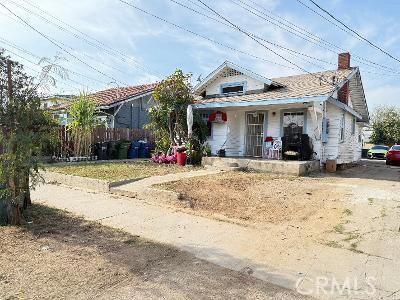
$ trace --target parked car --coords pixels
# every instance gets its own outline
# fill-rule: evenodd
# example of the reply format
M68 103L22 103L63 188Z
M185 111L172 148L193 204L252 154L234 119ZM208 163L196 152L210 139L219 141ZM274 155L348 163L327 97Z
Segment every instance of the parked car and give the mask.
M380 159L385 159L388 151L389 151L389 147L384 145L375 145L369 150L367 155L369 159L375 159L373 158Z
M389 165L396 163L399 163L400 165L400 145L395 145L391 147L387 154L386 159L386 164Z

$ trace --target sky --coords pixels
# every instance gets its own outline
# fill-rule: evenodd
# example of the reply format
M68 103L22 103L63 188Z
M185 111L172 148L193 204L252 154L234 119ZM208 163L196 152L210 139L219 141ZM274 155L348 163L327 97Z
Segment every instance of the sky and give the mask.
M67 70L53 74L57 84L47 93L76 94L83 90L94 91L121 86L134 85L159 81L178 68L187 73L192 73L192 85L196 84L198 79L205 77L226 60L232 62L269 78L333 69L337 68L337 53L347 51L352 55L351 65L360 67L366 97L370 110L381 104L399 105L400 85L400 62L388 56L342 28L328 17L308 0L201 0L207 5L245 31L263 39L263 44L275 52L270 51L241 32L223 24L225 22L197 0L0 0L0 48L4 48L11 57L26 65L26 72L36 77L41 69L39 62L44 57ZM400 60L400 0L375 1L371 0L314 0L322 7L366 38ZM284 50L274 45L279 45L293 51ZM315 13L317 12L331 21L331 23ZM312 8L314 12L304 6L300 2ZM171 25L160 18L177 25Z

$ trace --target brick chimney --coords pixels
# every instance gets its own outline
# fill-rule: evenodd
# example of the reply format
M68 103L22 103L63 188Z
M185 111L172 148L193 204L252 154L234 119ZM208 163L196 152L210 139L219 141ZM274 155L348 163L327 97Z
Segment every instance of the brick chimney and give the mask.
M350 69L350 53L346 52L347 53L340 53L338 56L338 69Z

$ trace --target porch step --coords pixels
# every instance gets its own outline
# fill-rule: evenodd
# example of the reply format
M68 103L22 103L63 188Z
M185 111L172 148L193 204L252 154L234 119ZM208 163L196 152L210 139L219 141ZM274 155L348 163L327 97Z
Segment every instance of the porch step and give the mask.
M294 161L272 160L268 160L253 158L244 158L222 157L203 157L202 162L202 166L209 167L221 170L225 170L229 171L234 170L251 170L263 172L267 172L285 174L299 176L308 174L315 171L318 171L320 167L320 161Z

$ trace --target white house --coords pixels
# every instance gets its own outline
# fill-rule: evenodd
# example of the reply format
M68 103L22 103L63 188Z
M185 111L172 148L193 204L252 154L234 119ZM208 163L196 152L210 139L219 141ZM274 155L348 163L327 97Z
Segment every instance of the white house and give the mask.
M192 108L198 110L211 127L207 143L211 146L212 154L216 155L220 149L224 149L227 157L264 157L267 146L266 141L283 140L283 151L306 151L302 148L291 149L284 143L288 141L287 136L301 137L311 148L311 152L304 156L325 163L327 159L336 159L338 164L355 162L361 158L362 141L361 137L362 129L369 121L369 115L360 74L359 67L350 67L350 53L341 53L338 59L338 69L329 71L269 79L230 62L225 62L210 74L195 87L196 101Z

